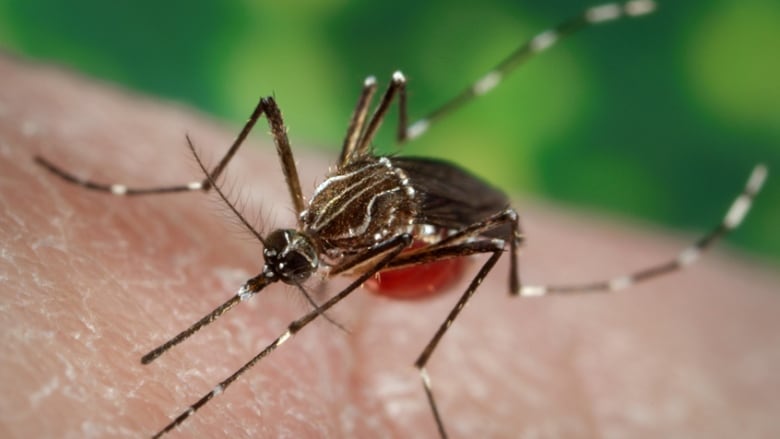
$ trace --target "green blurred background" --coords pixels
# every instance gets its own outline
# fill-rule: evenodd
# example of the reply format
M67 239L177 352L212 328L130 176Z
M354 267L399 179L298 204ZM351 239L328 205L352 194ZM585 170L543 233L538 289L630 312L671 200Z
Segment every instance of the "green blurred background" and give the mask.
M405 149L408 154L450 158L509 191L536 194L545 198L698 233L719 219L755 162L764 161L774 172L751 217L729 242L780 261L780 49L780 3L776 0L696 0L683 2L663 1L655 14L589 29L531 61L492 93L458 112ZM336 153L363 78L374 73L383 84L397 68L408 76L411 118L424 115L478 77L528 37L600 1L568 0L396 1L352 2L341 0L268 2L198 1L70 1L0 0L0 45L7 50L38 59L51 60L139 91L191 104L238 126L248 115L260 95L274 94L283 110L294 144L319 147ZM385 129L376 142L380 151L393 152L392 129Z

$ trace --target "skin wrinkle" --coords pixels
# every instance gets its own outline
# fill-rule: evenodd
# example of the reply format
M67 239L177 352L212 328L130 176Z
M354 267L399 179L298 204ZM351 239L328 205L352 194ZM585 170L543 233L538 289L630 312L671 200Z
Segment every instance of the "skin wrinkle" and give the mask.
M218 157L236 133L186 111L95 84L66 72L0 57L0 105L8 111L0 119L0 145L8 145L0 161L0 225L3 260L0 273L10 279L0 285L0 337L8 355L0 356L0 429L5 437L136 437L151 434L277 336L308 307L273 286L150 365L141 366L139 357L235 293L239 283L225 290L224 269L255 274L261 265L258 243L232 237L207 196L196 194L129 199L88 192L64 183L31 162L36 152L76 172L97 178L116 177L123 185L186 182L200 176L187 155L183 133L189 133L207 156ZM594 432L620 432L631 437L735 437L748 424L756 437L773 437L780 429L772 414L780 411L780 385L773 371L780 367L777 275L757 261L729 256L721 249L681 274L612 295L524 299L506 297L507 257L500 261L431 358L429 371L445 422L452 433L478 428L481 437L512 437L535 433L542 437L572 437L584 422L594 423ZM433 437L436 430L412 363L479 265L468 263L464 279L449 292L424 302L395 302L358 291L333 311L352 331L347 335L324 322L313 323L201 410L170 437L277 437L282 433L298 437L344 437L339 417L344 407L354 408L354 436ZM677 254L688 242L533 203L517 203L530 244L522 253L522 278L530 283L585 280L612 275ZM251 196L248 209L265 206L263 229L293 223L288 196L269 138L260 129L250 137L263 147L243 150L227 170ZM650 426L632 417L627 402L651 408L672 398L689 410L682 420L670 420L659 411ZM294 147L306 189L325 174L329 161ZM473 387L490 389L496 405L513 407L509 414L458 395ZM636 361L601 335L628 333L644 358ZM411 393L378 396L375 387L383 378L401 380ZM483 376L477 367L457 367L473 351L492 364L495 376ZM392 419L376 410L406 403L405 419ZM670 372L695 373L699 378L693 386ZM569 383L582 383L584 396L572 398ZM330 295L346 282L341 278L327 287ZM518 386L539 399L530 405ZM58 245L32 247L52 238ZM512 337L490 337L497 332L510 332ZM33 408L31 395L41 395Z

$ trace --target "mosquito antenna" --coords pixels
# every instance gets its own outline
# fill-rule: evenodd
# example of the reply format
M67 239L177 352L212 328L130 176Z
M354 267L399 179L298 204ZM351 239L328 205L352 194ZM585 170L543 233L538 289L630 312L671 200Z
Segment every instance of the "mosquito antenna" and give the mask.
M276 279L267 275L266 269L261 274L247 281L239 290L236 294L227 301L199 320L188 328L166 342L143 356L141 360L141 364L149 364L171 348L177 345L188 338L203 327L211 323L221 316L240 302L248 299L268 285L275 281Z
M205 175L209 183L228 207L241 222L245 228L251 232L265 247L266 245L266 241L259 232L252 227L249 223L222 191L206 168L197 152L196 151L193 143L189 135L185 135L188 146L194 157L198 165Z

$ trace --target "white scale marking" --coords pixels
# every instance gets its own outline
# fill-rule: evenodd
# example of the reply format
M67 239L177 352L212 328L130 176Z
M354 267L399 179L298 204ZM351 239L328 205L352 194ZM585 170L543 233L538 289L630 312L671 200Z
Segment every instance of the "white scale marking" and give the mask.
M494 88L501 82L502 76L500 72L493 71L487 74L477 81L474 84L472 88L474 95L480 96L485 94Z
M341 205L339 209L326 217L322 215L317 222L311 226L312 230L319 230L332 222L335 218L344 213L344 212L350 205L355 200L359 198L376 187L384 183L384 179L377 181L370 185L366 186L348 199ZM341 201L342 196L333 197L333 198L327 205L327 210L336 203ZM344 191L344 195L348 194L356 186L363 184L362 180L356 183L356 184Z
M416 138L420 136L428 130L430 123L425 119L421 119L411 125L407 128L406 133L407 138L411 140Z
M255 293L254 291L249 290L248 286L247 285L243 285L239 290L237 294L239 297L241 301L245 301L252 297Z
M413 186L409 184L409 179L406 173L402 169L397 167L393 167L391 162L387 159L388 167L397 175L400 180L401 185L404 189L406 194L409 198L413 198L415 195L415 190Z
M676 260L678 264L682 267L687 266L695 262L701 255L701 251L698 247L694 247L690 247L682 251L678 256Z
M397 83L405 83L406 79L404 75L401 71L395 71L392 76L392 80Z
M623 276L612 279L608 282L608 286L610 290L615 291L623 289L628 287L632 285L634 281L632 276Z
M292 334L289 329L280 337L279 338L275 344L275 347L277 347L285 342L292 337Z
M427 224L420 224L417 229L417 233L423 236L427 236L434 235L438 230L439 229L435 226Z
M547 288L544 286L523 286L520 293L524 297L537 297L545 295L547 292Z
M204 187L203 186L202 182L192 182L186 185L189 190L200 190Z
M767 170L765 165L761 164L754 168L749 178L746 186L745 193L741 194L734 202L725 216L723 223L726 228L731 229L736 228L743 220L750 208L752 203L752 198L762 187L767 176Z
M656 5L654 1L648 0L633 0L626 3L625 8L626 14L630 16L638 16L648 14L652 12L656 9Z
M317 186L311 198L316 198L317 195L324 190L333 183L350 178L373 167L381 165L378 163L373 163L366 167L361 168L346 174L341 174L332 176L328 178Z
M424 367L419 370L420 372L421 377L426 387L430 389L431 387L431 382L430 377L427 372L425 368Z
M391 189L387 190L373 196L369 202L366 208L366 213L362 222L357 229L351 229L350 227L349 233L345 236L340 236L336 238L350 238L364 234L372 222L372 218L371 211L375 202L379 197L398 191L401 188L396 188ZM389 224L391 221L388 221Z
M537 35L532 39L530 43L530 47L531 51L538 53L547 49L551 46L559 39L558 33L552 30L548 30Z
M622 14L621 5L615 3L611 3L593 7L588 9L585 14L586 20L591 23L600 23L606 21L617 19Z
M767 176L767 168L762 164L755 167L749 178L747 186L747 191L752 194L757 193L761 188Z
M751 205L751 198L743 193L736 199L727 213L724 220L724 225L729 229L735 228L742 222Z
M124 195L127 193L127 189L129 189L124 185L118 184L114 184L110 186L110 191L115 195Z

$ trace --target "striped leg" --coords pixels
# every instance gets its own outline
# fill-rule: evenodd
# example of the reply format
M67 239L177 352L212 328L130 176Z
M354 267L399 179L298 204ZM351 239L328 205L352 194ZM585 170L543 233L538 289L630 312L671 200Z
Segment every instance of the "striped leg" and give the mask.
M680 270L698 260L702 253L728 233L738 227L748 212L755 196L760 190L767 176L767 168L760 163L753 170L742 193L735 199L720 224L689 247L680 252L675 258L663 263L651 266L626 275L618 276L608 280L581 284L536 286L521 286L520 295L526 297L541 296L556 293L591 292L608 292L621 290L637 283L645 281Z
M182 185L178 185L144 188L130 188L123 184L106 184L82 179L66 171L41 156L36 156L34 161L56 175L71 183L93 190L110 193L116 195L145 195L182 192L199 190L208 191L212 186L208 178ZM261 100L237 137L225 155L210 173L211 180L216 180L248 135L264 110L264 106Z
M431 381L426 369L427 363L437 346L443 336L476 291L479 286L492 269L503 254L503 249L497 249L483 265L471 282L466 290L459 299L435 334L425 347L423 351L415 362L415 366L418 370L423 383L425 393L435 419L439 433L442 438L446 438L447 435L442 418L437 407L433 393Z
M398 141L400 143L417 138L428 130L431 125L475 98L483 95L495 88L508 74L537 54L548 49L566 37L582 29L595 25L616 20L625 17L633 17L642 16L652 12L657 7L653 0L632 0L625 3L609 3L588 8L580 14L556 26L538 34L522 45L487 73L458 95L430 113L407 127L405 117L399 122Z
M348 127L343 144L341 153L338 161L339 167L346 165L356 152L357 145L364 128L369 107L373 96L376 90L376 77L370 76L364 80L363 89L357 103Z
M440 341L500 258L509 245L511 263L509 284L511 293L517 294L519 289L519 279L517 269L517 249L522 239L517 212L512 209L507 209L484 220L464 228L435 244L401 254L387 264L385 268L394 269L423 264L449 258L489 253L490 257L482 266L469 285L414 363L420 374L426 396L440 435L443 439L447 437L445 426L434 397L431 381L426 369L427 362L433 354ZM350 264L345 267L333 270L331 274L345 271L355 264Z
M147 195L184 192L201 190L208 191L224 170L250 132L261 115L265 114L270 126L295 208L298 213L303 209L303 199L293 157L280 111L273 98L267 97L260 100L250 117L226 153L216 166L211 170L203 180L180 185L165 186L145 188L133 188L119 183L109 184L101 183L82 179L54 164L41 156L34 157L35 162L54 174L67 181L87 189L123 196Z
M517 268L518 250L523 238L518 216L514 209L509 208L479 222L466 227L434 244L405 252L387 265L386 269L396 269L433 262L438 260L456 257L466 257L474 254L494 252L504 248L507 242L509 246L511 265L509 285L511 294L518 294L520 290L519 272ZM350 271L363 262L364 258L357 258L332 268L328 276L333 276Z
M401 130L405 130L407 118L406 105L406 79L401 71L395 71L389 85L378 106L366 125L366 116L371 99L376 88L376 81L374 77L368 77L364 82L364 86L350 122L338 163L340 168L351 161L368 153L371 142L384 119L395 95L399 95L399 139L401 135Z
M181 424L212 399L222 393L242 375L313 321L349 295L399 255L401 251L411 244L413 238L408 234L402 234L387 240L365 254L366 260L381 258L378 262L349 285L318 308L311 311L302 317L290 323L285 331L265 348L231 375L222 381L179 415L161 430L152 436L156 439L161 437ZM242 288L237 295L205 317L183 333L164 345L147 354L142 361L148 363L159 355L158 350L166 351L169 343L175 344L179 337L186 338L202 326L201 322L209 323L215 319L237 302L246 299L255 293L250 289Z
M428 342L422 352L414 363L421 377L425 393L440 435L443 439L447 437L445 426L434 397L431 381L426 369L427 362L433 354L440 341L466 305L476 292L481 283L494 267L497 262L504 253L506 242L502 239L482 238L463 242L454 241L440 245L433 245L411 252L400 255L388 263L384 268L391 269L402 268L454 257L465 257L476 254L491 254L440 326L434 335ZM506 212L495 216L474 228L468 228L473 232L467 236L472 236L491 228L496 230L507 224L516 225L516 215L511 209Z
M278 280L268 265L264 265L262 272L245 283L234 296L182 332L143 356L141 360L142 364L149 364L170 349L184 341L204 327L212 323L231 309L240 302L248 300L267 286ZM202 172L206 175L206 179L211 185L225 204L248 231L254 235L263 245L263 247L267 247L266 241L258 231L253 228L246 219L229 200L208 172L193 145L190 138L186 136L188 146ZM320 312L325 319L346 332L345 328L330 318L301 285L296 283L294 285L311 305L314 310Z
M518 255L519 247L523 241L524 236L520 226L519 217L514 209L509 208L502 212L498 213L483 221L472 225L463 229L432 246L432 249L444 248L464 239L485 234L492 236L497 236L509 244L510 256L510 271L509 286L510 294L517 295L521 289L518 265ZM505 232L499 228L506 225L510 225L506 236L500 236L500 233Z
M427 398L435 419L440 437L446 438L447 434L433 394L432 383L426 369L427 363L447 330L503 254L503 244L497 247L493 240L458 242L463 238L482 234L503 224L513 224L512 242L515 246L521 238L517 217L513 210L509 209L501 214L497 215L486 221L465 229L438 244L407 255L401 255L387 266L393 268L420 263L445 257L462 256L478 253L493 253L474 277L468 287L415 362L415 366L419 371ZM760 191L767 174L766 166L759 165L754 168L742 193L736 198L720 224L690 247L681 252L676 258L668 262L650 267L625 276L620 276L608 281L577 285L547 286L523 286L518 290L521 296L539 296L552 293L615 291L628 287L636 283L676 271L696 261L704 250L712 246L715 242L740 224L748 212L755 196ZM512 289L512 293L517 293L517 289ZM511 270L518 268L514 264Z

